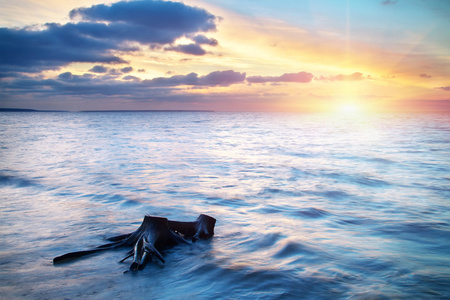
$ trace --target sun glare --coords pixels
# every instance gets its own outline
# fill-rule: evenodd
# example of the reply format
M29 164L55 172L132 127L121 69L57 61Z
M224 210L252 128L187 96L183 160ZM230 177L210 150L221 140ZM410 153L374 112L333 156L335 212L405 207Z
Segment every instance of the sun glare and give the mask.
M342 114L349 114L347 115L357 114L361 112L361 111L360 107L354 104L342 104L337 107L337 111Z

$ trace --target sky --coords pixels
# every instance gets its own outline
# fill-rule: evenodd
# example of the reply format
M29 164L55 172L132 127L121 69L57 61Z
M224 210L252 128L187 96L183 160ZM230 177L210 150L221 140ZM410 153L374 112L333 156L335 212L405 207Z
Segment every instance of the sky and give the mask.
M108 2L103 0L0 0L0 108L21 108L51 110L205 110L228 111L306 111L347 112L410 111L417 112L450 110L450 1L436 0L209 0L164 1L138 0Z

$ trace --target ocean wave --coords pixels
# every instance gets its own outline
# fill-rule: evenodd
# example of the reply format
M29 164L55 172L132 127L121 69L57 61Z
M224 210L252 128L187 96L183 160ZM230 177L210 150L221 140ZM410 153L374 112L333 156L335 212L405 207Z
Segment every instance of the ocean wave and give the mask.
M449 250L450 230L448 195L450 149L431 141L448 140L449 118L436 121L434 116L426 117L427 122L443 127L424 131L414 118L391 118L372 120L374 126L354 126L348 122L305 115L286 116L224 113L198 114L121 114L38 113L31 115L2 115L7 126L0 133L3 145L0 175L2 229L0 261L8 289L2 294L4 298L77 298L120 299L137 298L180 299L357 299L361 298L424 299L448 299L450 282ZM165 263L153 262L143 271L123 273L130 264L116 264L127 252L124 248L58 267L51 265L51 258L62 253L89 248L103 243L103 238L136 230L146 213L175 220L195 220L201 212L217 218L214 238L164 250Z
M323 191L309 191L308 194L316 195L319 196L330 199L335 200L340 200L352 198L354 197L353 195L344 191L340 190L325 190Z
M359 185L362 185L370 187L386 187L391 185L390 183L382 179L377 178L376 175L372 174L356 173L355 174L349 173L326 172L325 172L324 171L324 176L330 177L336 179L340 181L351 183L355 183Z
M142 202L138 200L134 199L129 199L122 202L124 203L121 203L121 206L125 208L127 208L137 206L142 204Z
M274 205L266 205L263 207L259 207L251 210L251 212L254 212L262 214L275 214L282 213L286 211L286 208L281 207Z
M289 152L283 151L283 153L284 155L296 157L301 158L308 158L313 157L313 154L304 152Z
M340 218L335 221L338 223L344 225L360 225L358 226L364 225L366 226L376 224L376 222L372 219L365 217L352 217L350 218Z
M249 203L244 199L236 197L232 198L212 197L206 197L207 202L212 204L215 205L228 207L233 208L248 207L253 205Z
M285 258L298 255L314 255L318 252L312 248L298 242L290 241L284 243L280 249L272 256L275 258Z
M394 238L401 239L417 241L422 241L431 242L436 239L450 241L450 224L446 222L392 222L390 223L379 227L375 230L382 234L390 236Z
M328 216L332 214L330 212L320 209L315 208L313 207L309 207L311 208L307 208L292 212L292 215L299 216L303 218L314 219L323 218Z
M380 157L370 157L365 159L368 160L366 161L372 162L384 164L388 165L396 163L394 160Z
M273 246L277 244L284 236L282 233L278 232L274 232L270 233L256 233L252 235L247 239L242 242L239 243L239 247L247 252L260 251Z
M318 219L327 217L332 215L331 213L325 210L317 208L311 207L303 208L299 209L299 208L295 206L287 205L283 203L279 205L273 204L268 204L253 209L250 211L262 214L281 214L298 218L307 219Z
M264 187L258 194L257 196L262 197L266 197L271 198L275 193L275 195L279 195L291 197L300 197L304 195L303 191L285 189L281 188L273 187Z
M17 176L5 174L0 174L0 186L12 186L22 188L24 187L37 186L38 184L35 180L29 179L25 177L21 176Z

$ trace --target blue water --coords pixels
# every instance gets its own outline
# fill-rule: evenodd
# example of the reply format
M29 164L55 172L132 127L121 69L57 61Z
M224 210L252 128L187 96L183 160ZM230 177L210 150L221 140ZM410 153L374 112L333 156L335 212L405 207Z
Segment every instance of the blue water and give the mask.
M59 299L242 299L450 299L450 114L388 114L358 117L312 114L187 112L171 113L16 113L0 113L0 298ZM52 258L70 251L84 250L104 243L105 238L134 231L147 213L175 220L195 220L201 212L217 218L215 236L211 240L178 246L163 253L167 264L154 262L143 271L123 273L130 263L119 263L127 250L115 250L57 266L52 265Z

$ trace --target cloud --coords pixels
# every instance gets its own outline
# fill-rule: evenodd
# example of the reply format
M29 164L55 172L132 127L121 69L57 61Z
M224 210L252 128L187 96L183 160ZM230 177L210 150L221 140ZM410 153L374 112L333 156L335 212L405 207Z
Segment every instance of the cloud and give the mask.
M124 77L123 76L123 80L132 81L138 82L142 80L141 79L135 76L129 75Z
M250 76L246 78L247 82L252 83L275 83L286 82L309 83L314 77L312 73L304 72L292 73L286 73L280 76ZM314 79L324 81L354 81L363 80L364 78L363 74L359 72L355 72L355 73L348 75L341 74L332 76L325 77L325 76L316 77ZM370 78L369 76L366 78Z
M313 74L306 72L299 72L297 73L286 73L280 76L253 76L247 77L247 82L252 83L258 83L279 82L288 82L307 83L311 81L313 77Z
M51 79L42 79L42 76L27 76L23 75L8 79L1 82L2 93L9 96L30 94L40 97L62 96L85 97L95 97L95 95L101 95L115 97L122 97L130 99L144 99L156 93L169 95L178 93L187 86L205 88L249 83L253 84L262 83L280 84L288 82L295 83L310 83L315 76L309 72L285 73L279 76L251 76L247 77L245 72L240 72L232 70L220 70L201 76L193 72L183 75L175 75L143 80L133 75L124 75L134 70L131 66L119 69L108 68L97 64L87 74L77 75L70 72L64 72ZM340 80L363 80L362 73L357 72L349 75L338 74L340 75L318 78L325 81ZM284 93L273 92L260 94L264 98L288 96ZM450 91L450 87L437 87L436 89Z
M119 48L110 41L94 39L82 34L75 29L73 24L66 25L62 26L57 24L46 24L45 29L38 31L29 28L17 29L0 28L0 71L5 72L5 71L34 72L47 69L55 69L62 65L66 65L72 62L124 63L124 60L112 54L111 51Z
M356 81L363 80L364 78L363 74L359 72L355 72L355 73L349 75L341 74L333 76L327 76L329 77L321 76L316 78L317 80L328 81Z
M216 17L205 10L197 7L191 7L179 2L163 1L154 1L122 1L107 5L104 4L94 5L88 8L81 8L75 9L70 12L70 17L73 19L79 17L84 20L89 21L105 21L120 24L128 24L136 28L142 27L156 35L164 34L169 36L173 40L188 33L194 33L199 31L204 32L216 29L215 23Z
M119 70L123 73L129 73L133 71L133 67L129 66L131 67L125 67Z
M106 73L108 70L109 69L103 66L97 65L95 66L89 70L90 72L99 73Z
M432 78L432 76L424 73L423 73L419 75L419 77L424 78Z
M220 85L225 86L233 84L240 83L244 82L244 81L246 77L246 73L244 73L236 72L232 70L229 70L225 71L218 71L212 72L205 76L200 78L200 81L201 85L205 85L210 86Z
M66 72L64 73L63 73L59 75L58 74L58 79L65 80L71 80L73 77L71 72Z
M445 91L450 91L450 86L446 86L444 87L438 87L434 88L437 89Z
M110 80L105 80L101 77L93 77L85 74L81 75L67 74L68 72L61 74L55 79L42 79L31 77L25 77L3 84L2 88L10 95L20 95L21 98L24 94L31 94L37 97L47 97L84 96L93 96L97 95L110 96L122 96L126 95L132 98L135 90L138 96L143 90L139 88L139 84L132 81L125 82Z
M209 38L203 35L200 34L195 36L191 39L196 43L202 45L216 46L218 45L218 41L217 40L213 38Z
M199 77L196 73L192 73L185 75L176 75L169 77L159 77L149 80L144 80L144 83L150 86L177 86L182 85L205 86L228 86L233 84L242 83L244 82L246 77L246 73L242 73L231 70L225 71L218 71L212 72L204 76Z
M10 72L37 72L50 69L56 69L74 62L103 63L107 64L127 62L116 54L118 50L126 52L136 51L138 47L129 47L129 41L147 45L172 45L178 38L194 36L199 33L216 30L216 17L203 9L186 5L178 2L141 0L142 1L122 1L107 5L102 4L89 7L75 9L70 12L70 17L80 22L63 24L49 23L39 29L26 27L21 29L13 28L0 28L0 73L6 74ZM173 50L188 54L203 55L204 51L198 44L175 46Z
M178 93L180 87L185 85L203 87L226 86L234 84L244 83L246 74L230 70L212 72L204 76L199 76L195 73L190 73L186 75L176 75L169 77L160 77L149 80L142 80L137 77L129 75L125 76L121 80L112 77L108 74L98 73L88 73L81 75L76 75L70 72L64 72L51 79L43 79L39 76L23 76L1 82L1 87L2 93L11 97L23 98L29 95L48 98L55 97L68 97L66 96L86 98L102 96L113 97L118 97L130 99L148 99L153 97L157 94L166 96Z
M200 56L206 54L206 51L199 46L198 44L188 44L184 45L180 45L169 47L167 47L163 50L170 51L174 51L187 54L196 55Z
M112 69L110 69L108 74L111 76L116 77L120 76L121 74L122 76L122 72L121 71L114 68Z
M267 97L284 97L289 96L289 93L263 93L262 96Z
M333 76L328 79L333 81L335 80L340 81L357 81L362 80L364 79L363 74L359 72L355 72L354 74L348 75L341 74L334 76Z
M190 85L197 85L199 79L197 74L195 73L190 73L186 75L176 75L169 77L157 77L152 79L146 80L143 81L143 83L149 86L169 86Z

